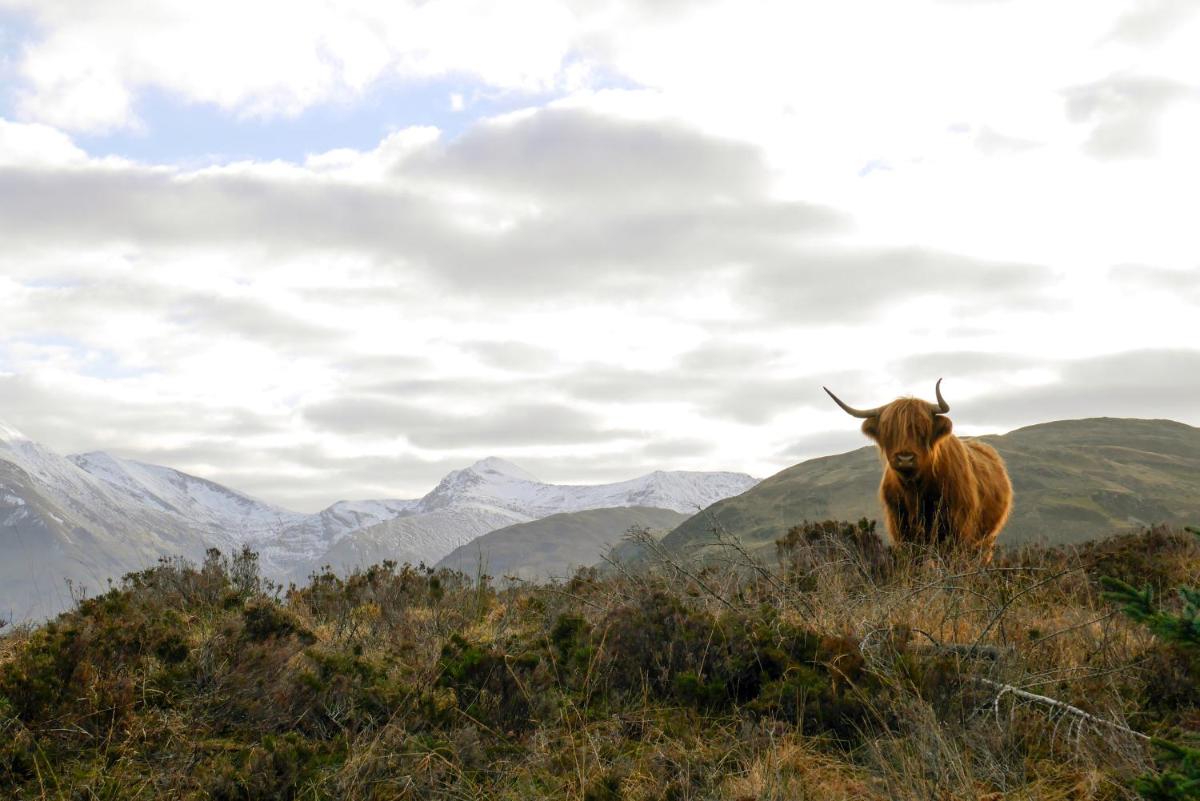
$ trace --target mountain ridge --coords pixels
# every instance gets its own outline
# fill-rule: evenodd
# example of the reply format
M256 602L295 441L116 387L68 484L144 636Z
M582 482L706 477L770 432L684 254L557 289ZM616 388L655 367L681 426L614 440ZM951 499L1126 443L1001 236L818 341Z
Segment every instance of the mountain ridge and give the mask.
M481 564L494 577L512 576L527 581L566 578L572 569L594 564L611 548L619 545L627 531L634 526L665 532L682 522L687 516L674 510L639 506L631 506L560 513L524 523L518 523L491 531L455 549L435 565L475 576Z
M1151 523L1189 523L1200 518L1200 428L1166 419L1097 417L1034 424L1002 434L976 437L996 448L1005 460L1015 491L1014 511L999 540L1002 546L1034 541L1057 543L1076 542ZM847 452L808 460L776 473L741 495L721 500L676 528L663 539L665 547L693 547L712 540L711 529L716 524L751 547L769 549L788 527L804 520L881 518L876 494L882 469L874 444Z

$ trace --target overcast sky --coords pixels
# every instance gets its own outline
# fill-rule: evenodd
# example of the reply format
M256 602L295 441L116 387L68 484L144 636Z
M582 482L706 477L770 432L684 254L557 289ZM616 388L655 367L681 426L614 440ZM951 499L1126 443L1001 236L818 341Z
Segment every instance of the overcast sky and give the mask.
M585 483L629 478L654 469L730 469L766 476L800 460L863 445L857 426L820 391L826 383L852 405L875 406L904 393L930 397L940 376L959 433L999 432L1045 420L1093 416L1167 417L1200 426L1200 4L1194 0L773 2L640 0L180 1L0 0L0 419L63 453L100 449L193 472L295 509L315 510L341 498L419 497L445 472L491 454L509 458L548 481Z

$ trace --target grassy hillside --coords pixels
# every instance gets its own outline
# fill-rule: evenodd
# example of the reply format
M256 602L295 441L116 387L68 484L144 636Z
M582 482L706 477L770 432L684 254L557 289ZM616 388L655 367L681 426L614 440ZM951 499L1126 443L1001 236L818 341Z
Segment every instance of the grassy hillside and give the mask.
M1148 745L1135 733L1167 734L1200 721L1200 657L1157 639L1101 600L1096 581L1106 573L1162 591L1197 577L1200 555L1195 536L1159 530L1080 549L1025 548L988 567L916 560L902 551L855 550L856 540L798 538L777 569L765 574L664 562L643 574L601 578L585 570L565 585L496 589L452 573L382 565L343 579L329 573L283 596L257 579L253 557L211 558L200 568L166 562L41 627L0 638L0 799L320 800L566 799L570 801L1043 799L1093 801L1131 800L1130 781L1151 765Z
M1182 523L1200 518L1200 429L1172 421L1104 418L1046 423L1019 429L1002 436L980 437L998 449L1007 464L1015 491L1014 512L999 541L1008 545L1034 541L1071 543L1135 526L1159 522ZM804 520L881 518L876 493L882 469L875 448L871 445L852 452L807 461L776 474L741 495L719 502L680 525L662 541L669 547L685 548L711 541L714 521L751 547L771 546L792 525Z
M569 577L576 567L594 564L608 548L619 543L626 532L634 526L658 530L671 530L689 516L670 510L645 507L620 507L559 514L493 531L455 549L436 565L474 576L482 563L485 572L495 577L514 576L528 580L543 580L555 577Z

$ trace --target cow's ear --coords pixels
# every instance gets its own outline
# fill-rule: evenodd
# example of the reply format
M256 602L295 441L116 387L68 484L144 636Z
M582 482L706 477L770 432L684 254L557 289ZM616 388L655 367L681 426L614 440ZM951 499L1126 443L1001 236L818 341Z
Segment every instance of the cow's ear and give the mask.
M875 441L878 437L878 418L874 416L865 419L861 427L862 432Z
M952 421L947 417L940 415L935 415L934 420L932 438L931 442L936 442L948 435L952 432Z

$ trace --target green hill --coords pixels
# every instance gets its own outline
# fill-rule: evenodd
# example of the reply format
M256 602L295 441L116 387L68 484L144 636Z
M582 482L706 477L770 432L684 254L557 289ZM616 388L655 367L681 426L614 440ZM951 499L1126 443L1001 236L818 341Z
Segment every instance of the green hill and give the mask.
M1004 545L1027 542L1070 543L1139 525L1158 522L1183 523L1200 518L1200 429L1169 420L1095 418L1045 423L1018 429L1002 436L979 437L998 449L1007 464L1015 491L1014 511L999 541ZM718 502L684 522L662 540L669 547L691 547L711 540L714 521L752 548L769 546L791 526L803 520L881 518L876 492L882 470L875 446L871 445L851 452L810 460L781 471L741 495Z
M687 515L671 510L647 507L621 507L557 514L529 522L512 525L487 533L456 549L436 565L475 575L481 562L488 574L496 577L515 576L529 580L542 580L554 577L568 577L576 567L595 564L608 547L619 544L623 535L633 526L668 531L687 519Z

